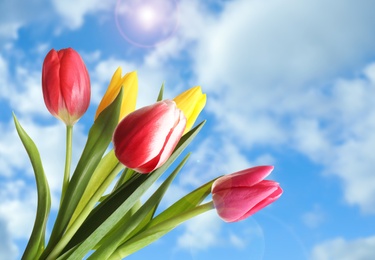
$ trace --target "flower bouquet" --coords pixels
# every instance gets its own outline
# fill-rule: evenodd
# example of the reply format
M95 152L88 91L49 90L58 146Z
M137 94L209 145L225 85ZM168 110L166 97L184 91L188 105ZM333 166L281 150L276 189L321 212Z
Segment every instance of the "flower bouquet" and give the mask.
M90 102L90 78L84 62L75 50L69 48L56 51L52 49L45 58L42 71L42 87L45 104L50 113L66 124L66 155L62 189L59 209L50 236L46 240L46 228L51 206L51 198L48 184L38 150L35 144L14 116L15 125L20 138L29 156L35 175L38 199L36 217L31 235L22 259L122 259L155 241L185 221L214 208L225 222L233 222L243 220L281 197L282 191L278 183L264 178L273 170L273 166L258 166L216 178L206 183L177 200L174 204L163 210L158 208L164 194L189 157L184 151L204 125L204 121L194 126L196 119L206 104L206 96L199 87L192 88L180 94L172 100L163 100L163 85L154 104L135 110L138 87L137 73L132 72L122 76L121 67L114 73L107 90L97 109L96 115L88 134L86 143L75 169L71 172L72 130L74 125L86 111ZM150 197L144 198L144 194L164 173L163 182Z

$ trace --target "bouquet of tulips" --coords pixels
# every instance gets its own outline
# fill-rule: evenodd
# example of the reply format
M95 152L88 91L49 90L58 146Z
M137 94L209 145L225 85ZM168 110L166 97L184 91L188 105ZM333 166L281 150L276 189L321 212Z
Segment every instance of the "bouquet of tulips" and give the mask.
M189 152L185 157L183 151L203 127L204 121L194 126L196 119L206 104L206 96L199 87L192 88L180 94L172 100L163 100L163 85L155 104L135 110L138 84L136 71L123 76L120 68L114 73L107 90L97 109L94 121L89 131L86 143L75 169L71 172L72 136L72 127L87 110L90 100L90 79L85 65L79 54L71 48L56 51L52 49L44 59L42 74L42 87L45 104L50 113L65 123L67 128L65 166L60 205L50 237L46 239L46 226L50 211L51 199L49 187L38 150L35 144L14 116L15 125L20 138L29 156L35 175L38 199L35 223L28 243L23 255L24 259L121 259L152 243L185 221L214 208L225 222L235 222L246 218L279 198L283 192L278 183L264 178L272 171L273 166L259 166L219 177L204 184L178 200L167 209L156 212L164 194L189 157ZM162 184L142 203L144 193L165 173Z

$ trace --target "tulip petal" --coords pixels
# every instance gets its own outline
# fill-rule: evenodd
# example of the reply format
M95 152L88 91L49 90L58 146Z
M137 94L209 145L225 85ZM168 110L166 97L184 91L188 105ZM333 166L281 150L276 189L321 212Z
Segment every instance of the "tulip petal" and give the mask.
M174 98L174 100L177 104L178 108L182 110L187 119L186 127L184 133L184 134L189 131L194 124L197 118L204 107L206 103L206 94L202 94L202 91L200 86L196 86L180 94Z
M65 122L68 125L72 125L87 111L90 101L90 96L91 92L89 75L85 65L79 54L71 48L58 50L58 52L53 49L47 54L43 64L42 75L42 85L44 101L51 114Z
M117 95L119 91L119 89L121 88L117 87L119 82L121 79L122 70L121 67L118 67L114 73L112 77L106 92L105 93L97 109L95 117L95 121L98 116L108 105L112 103L114 99Z
M213 198L214 204L220 217L225 221L229 222L233 222L238 221L245 218L249 216L248 212L261 202L274 193L278 188L278 184L273 182L263 184L262 182L252 187L239 187L234 189L230 189L222 190L212 194ZM250 213L256 213L254 211Z
M128 167L143 173L148 172L160 166L171 153L181 136L180 129L185 128L185 121L180 118L180 112L173 101L167 100L166 101L158 102L153 105L141 108L126 116L119 124L115 132L113 139L116 155L121 162Z
M164 147L161 152L159 161L156 167L157 168L163 164L168 158L173 151L180 139L185 129L186 125L186 118L183 114L182 111L178 110L178 113L179 119L177 123L174 127L172 132L171 133L169 137L168 135L167 141Z
M266 198L257 204L247 212L244 216L239 219L238 220L238 221L242 220L246 218L267 206L275 201L282 195L283 191L281 188L281 187L278 186L276 190L270 195Z
M57 53L53 48L46 56L43 64L42 73L42 83L43 95L46 106L49 111L52 115L57 116L58 114L58 108L64 105L62 100L61 93L59 86L60 78L59 74L60 66L59 58Z
M124 118L128 114L134 111L136 106L136 100L138 92L138 81L137 74L135 71L128 73L123 77L121 78L122 70L119 66L113 75L106 92L103 97L96 111L95 120L98 116L108 105L112 103L115 98L118 94L121 88L122 88L124 92L123 97L119 119L119 121Z
M145 172L150 172L159 167L165 162L173 151L179 141L181 135L182 136L184 130L186 125L186 119L182 112L176 108L175 112L179 118L178 122L176 122L175 126L171 130L168 135L165 139L164 146L160 151L160 153L154 158L145 164L140 166L137 168L135 168L136 171L147 173Z
M138 91L138 79L136 71L132 71L134 72L127 73L123 78L121 84L124 90L124 97L126 97L122 100L122 104L120 114L120 120L124 118L127 115L135 110Z
M273 166L257 166L234 173L227 175L221 177L215 181L212 187L212 192L214 193L218 192L222 190L234 188L239 187L249 187L255 185L261 181L271 173L274 168Z
M190 130L194 124L200 113L203 109L206 104L206 94L203 94L197 101L196 105L193 110L189 117L189 119L186 126L186 132Z
M127 160L130 165L138 165L144 161L148 161L157 156L159 152L165 144L165 138L169 133L174 124L173 117L165 104L160 105L154 105L142 108L134 112L120 122L118 127L120 130L122 126L126 127L126 136L123 136L121 141L114 140L115 143L123 144L124 149L131 151L138 151L127 155ZM122 147L118 147L119 150L122 150Z

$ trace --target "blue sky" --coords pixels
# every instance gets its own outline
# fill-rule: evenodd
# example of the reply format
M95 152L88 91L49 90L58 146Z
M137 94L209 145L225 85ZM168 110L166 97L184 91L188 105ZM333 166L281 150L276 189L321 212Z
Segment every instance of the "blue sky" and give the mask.
M375 259L375 104L375 17L373 13L375 2L370 0L266 0L194 0L164 1L167 6L158 13L168 10L167 18L154 30L147 10L142 24L129 25L121 20L126 18L126 10L116 8L116 0L52 0L0 1L0 238L0 259L18 259L29 236L35 215L36 193L32 170L25 152L15 132L11 116L12 110L39 147L53 195L53 211L57 208L63 169L65 126L46 111L41 92L41 68L44 56L52 48L73 47L81 54L89 70L92 84L91 107L74 129L74 161L78 158L97 106L115 69L121 65L124 72L137 70L139 81L138 107L153 103L163 81L166 86L166 97L170 98L190 87L200 85L208 97L207 105L200 118L209 121L190 149L194 154L167 195L164 205L168 205L180 196L213 177L257 165L270 164L276 166L270 178L279 181L285 193L278 201L245 221L229 224L222 222L213 211L186 223L153 245L140 251L128 259L152 257L159 259L310 259L314 260L349 259ZM161 40L157 45L146 48L140 45L151 45ZM145 33L156 37L144 38ZM134 28L140 35L131 33Z

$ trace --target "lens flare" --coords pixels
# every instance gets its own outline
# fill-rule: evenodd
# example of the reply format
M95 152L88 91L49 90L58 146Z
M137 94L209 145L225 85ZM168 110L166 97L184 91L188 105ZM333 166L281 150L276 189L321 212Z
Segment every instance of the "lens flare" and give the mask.
M146 29L151 29L155 23L158 18L156 12L152 8L148 6L143 6L145 7L140 8L138 16L140 24Z
M115 17L117 26L120 33L128 42L140 47L153 47L169 39L176 31L178 24L178 7L175 0L118 0L115 11Z

